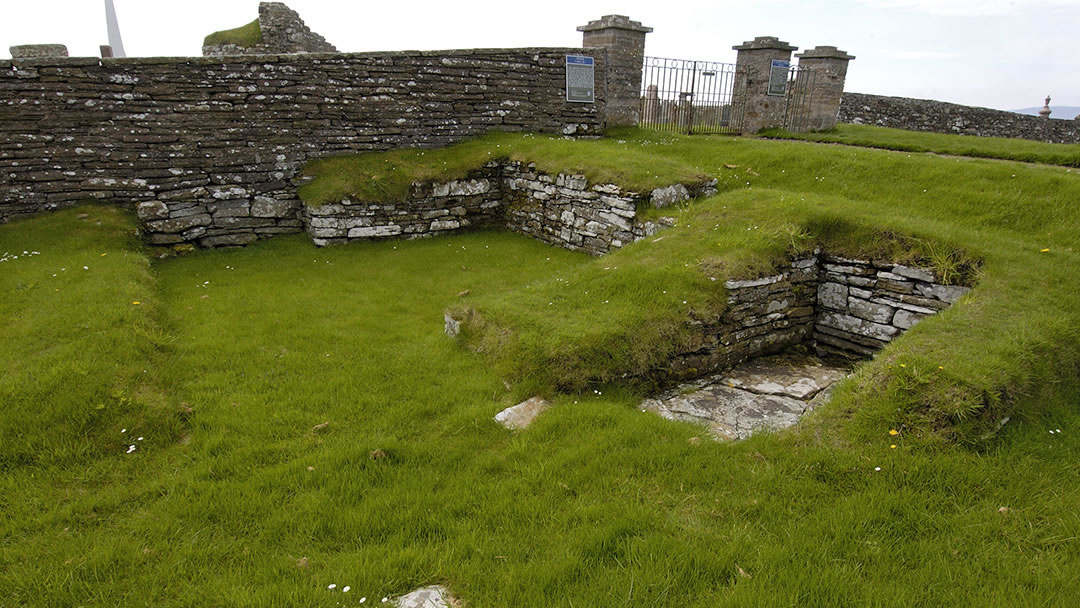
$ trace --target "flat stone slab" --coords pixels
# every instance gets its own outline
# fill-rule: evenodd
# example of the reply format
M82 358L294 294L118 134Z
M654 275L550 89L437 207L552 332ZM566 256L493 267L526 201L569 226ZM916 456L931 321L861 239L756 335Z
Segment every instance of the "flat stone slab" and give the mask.
M785 396L801 400L811 399L821 391L848 375L848 369L826 364L819 359L808 357L794 362L784 358L765 357L749 361L723 374L721 384L758 394Z
M516 405L503 410L495 415L495 420L504 426L509 429L516 430L524 429L541 413L550 407L550 403L542 398L537 396Z
M752 360L728 371L680 387L643 402L642 407L669 419L696 423L707 427L714 438L721 440L743 439L761 430L780 430L795 425L802 415L828 400L833 384L847 375L847 368L830 365L814 357L804 356L794 357L781 355Z
M397 599L395 603L398 608L456 608L460 605L458 601L452 597L447 589L441 586L436 585L417 589Z

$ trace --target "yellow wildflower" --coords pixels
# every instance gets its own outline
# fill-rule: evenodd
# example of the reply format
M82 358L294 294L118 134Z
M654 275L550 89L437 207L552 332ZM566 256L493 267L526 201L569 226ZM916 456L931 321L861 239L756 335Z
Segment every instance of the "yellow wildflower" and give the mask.
M890 429L889 431L889 435L891 436L895 436L899 434L899 432L895 429Z

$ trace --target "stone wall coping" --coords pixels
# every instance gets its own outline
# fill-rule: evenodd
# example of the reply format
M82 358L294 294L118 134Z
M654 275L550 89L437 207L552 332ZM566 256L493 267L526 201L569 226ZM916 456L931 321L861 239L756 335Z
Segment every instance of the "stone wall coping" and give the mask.
M598 31L608 29L619 29L638 32L649 33L654 32L653 28L641 25L641 22L630 20L627 15L604 15L601 19L591 21L585 25L576 27L577 31L584 32Z
M771 49L789 51L793 51L799 48L792 45L773 36L760 36L751 41L747 41L740 45L733 46L732 49L737 51Z
M834 46L818 46L813 49L808 50L801 53L796 53L794 57L801 58L809 58L813 59L820 58L831 58L852 60L857 57L848 54Z
M50 57L0 60L0 67L7 69L25 67L63 67L100 65L135 66L177 64L205 65L243 63L248 64L275 62L320 62L324 61L410 57L454 57L483 56L496 54L519 55L548 54L580 54L584 52L596 53L597 49L584 49L580 47L519 47L511 48L456 49L442 50L413 50L347 53L294 53L257 55L170 57L137 57L115 58L79 57Z

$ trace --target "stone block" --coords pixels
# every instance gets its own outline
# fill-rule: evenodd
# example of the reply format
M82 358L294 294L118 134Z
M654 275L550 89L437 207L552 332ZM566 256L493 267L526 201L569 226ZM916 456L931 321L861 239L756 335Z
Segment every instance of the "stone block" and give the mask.
M943 285L937 284L917 284L915 289L918 294L928 298L933 298L947 303L951 305L972 290L968 287Z
M164 203L157 201L145 201L137 205L136 212L140 220L146 221L168 219L169 217L169 208Z
M285 201L263 196L257 196L252 203L250 209L251 216L263 218L284 218L293 215L298 206L296 202Z
M897 265L892 268L892 273L904 277L930 283L934 283L935 279L933 272L925 269L902 265Z
M896 311L894 308L880 303L873 303L859 298L849 297L847 308L850 314L856 317L877 323L884 324L890 324Z
M817 325L838 329L848 333L871 338L882 341L889 341L901 331L894 326L877 323L846 314L831 312L827 312L820 315Z
M819 304L828 308L836 310L842 310L846 309L848 300L848 286L839 283L827 282L821 284L818 289L817 298Z
M207 226L211 224L211 215L204 213L187 217L150 221L146 223L147 227L151 232L174 233L180 233L195 227Z

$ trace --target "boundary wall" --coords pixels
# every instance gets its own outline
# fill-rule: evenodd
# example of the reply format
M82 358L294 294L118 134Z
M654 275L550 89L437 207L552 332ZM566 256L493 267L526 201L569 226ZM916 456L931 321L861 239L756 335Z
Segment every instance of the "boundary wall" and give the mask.
M406 147L442 147L493 129L584 135L602 133L606 95L606 49L556 48L522 48L371 53L123 59L57 58L0 61L0 222L19 216L64 207L89 198L115 200L125 204L156 202L155 220L175 221L156 243L192 242L204 246L235 244L231 234L298 232L296 187L291 181L304 161L315 156ZM591 55L595 60L596 103L568 103L565 99L565 55Z
M1080 120L1049 119L993 109L967 106L939 101L844 92L840 106L839 123L864 124L918 131L991 137L1018 138L1054 143L1080 143Z

